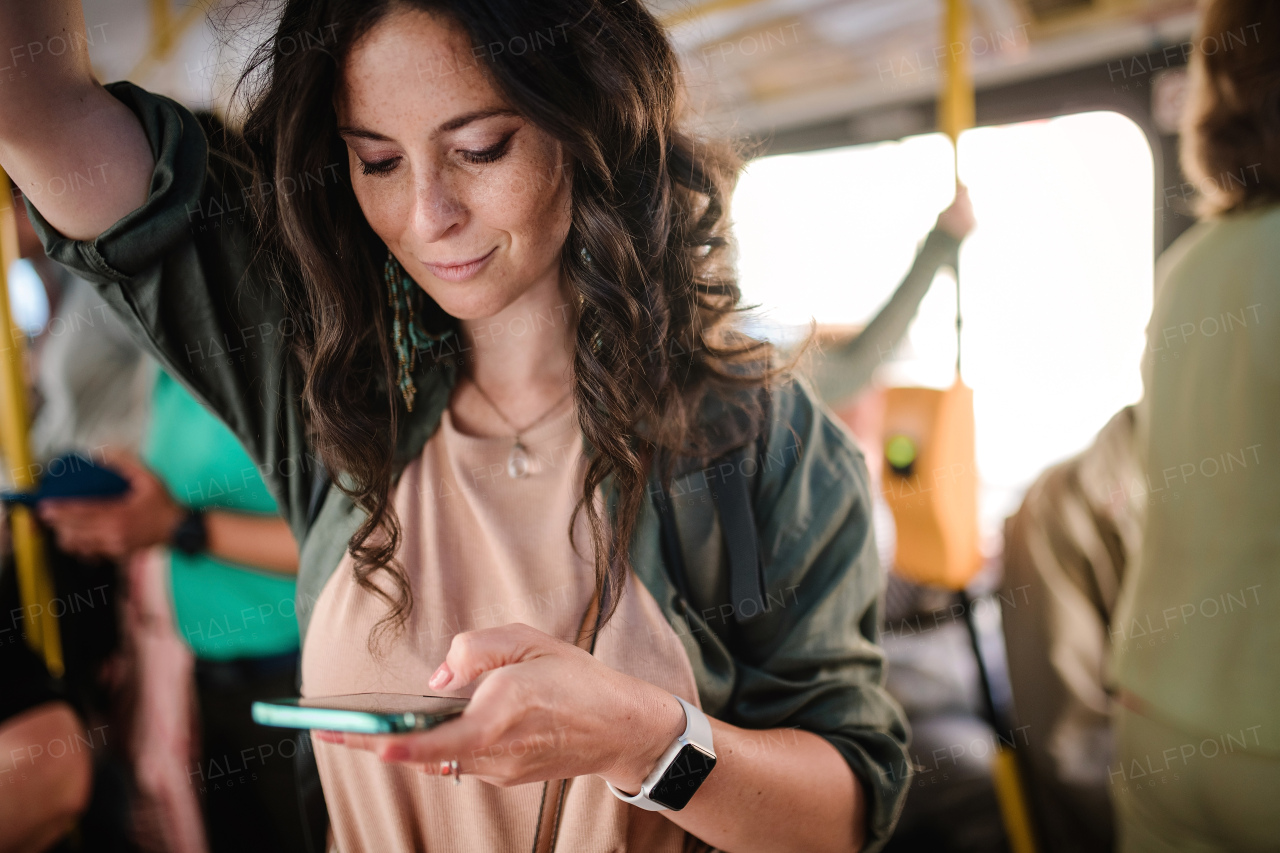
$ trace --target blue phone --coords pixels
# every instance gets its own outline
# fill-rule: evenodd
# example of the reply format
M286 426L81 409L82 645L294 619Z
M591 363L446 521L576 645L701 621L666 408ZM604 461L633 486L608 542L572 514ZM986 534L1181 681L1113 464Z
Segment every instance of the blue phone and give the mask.
M470 700L463 698L405 694L365 693L323 697L293 698L254 702L251 707L252 719L261 725L301 729L315 729L359 733L395 733L427 730L461 714Z
M74 452L65 454L50 461L44 466L45 473L40 481L38 489L30 492L7 492L0 495L0 500L32 506L43 499L83 499L87 498L106 499L120 497L129 490L129 482L112 468L97 464L85 456Z

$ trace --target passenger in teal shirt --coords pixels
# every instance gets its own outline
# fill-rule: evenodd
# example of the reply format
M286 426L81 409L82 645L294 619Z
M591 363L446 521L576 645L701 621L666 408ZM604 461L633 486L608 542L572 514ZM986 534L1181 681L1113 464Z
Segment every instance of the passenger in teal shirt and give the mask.
M297 650L299 643L294 604L295 577L218 559L205 550L192 555L171 548L172 594L177 630L199 658L213 660L276 655ZM277 506L254 465L232 433L169 375L160 371L154 388L151 419L142 452L145 463L157 475L176 502L195 510L221 509L276 517Z
M185 771L200 793L209 848L214 853L246 853L302 850L302 825L295 795L292 735L269 732L251 721L251 702L296 694L299 645L294 589L298 562L297 546L259 472L231 431L170 375L157 371L148 426L142 442L142 460L111 451L105 461L129 479L130 490L118 500L59 501L42 509L42 518L55 530L61 549L86 557L105 556L121 561L138 550L167 544L176 631L196 655L195 688L201 734L201 758Z

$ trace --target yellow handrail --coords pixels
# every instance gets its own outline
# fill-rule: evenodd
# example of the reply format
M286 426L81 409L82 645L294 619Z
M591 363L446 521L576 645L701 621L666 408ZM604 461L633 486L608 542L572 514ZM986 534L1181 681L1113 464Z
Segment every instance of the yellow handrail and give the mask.
M10 309L7 274L10 265L19 255L14 208L7 175L0 171L0 332L7 333L8 341L0 341L0 447L16 488L24 491L36 485L28 435L27 392L23 368L25 361L25 334L15 326ZM54 591L45 558L42 540L34 518L26 507L15 505L9 513L25 638L30 647L43 658L50 673L60 677L64 671L62 648L54 608Z
M963 131L973 127L975 120L975 97L970 58L967 41L970 27L970 13L968 0L945 0L946 10L942 29L943 45L946 49L944 65L946 72L938 98L938 128L946 133L958 149L958 139Z

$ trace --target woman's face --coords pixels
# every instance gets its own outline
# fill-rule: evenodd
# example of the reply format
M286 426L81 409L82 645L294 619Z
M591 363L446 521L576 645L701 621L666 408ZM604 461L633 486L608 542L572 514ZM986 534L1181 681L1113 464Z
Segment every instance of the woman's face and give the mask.
M484 75L464 30L424 11L402 10L387 16L354 46L346 62L336 104L339 132L348 147L351 182L366 219L411 276L452 316L465 320L489 318L533 291L559 294L561 250L570 226L570 171L560 142L515 113Z

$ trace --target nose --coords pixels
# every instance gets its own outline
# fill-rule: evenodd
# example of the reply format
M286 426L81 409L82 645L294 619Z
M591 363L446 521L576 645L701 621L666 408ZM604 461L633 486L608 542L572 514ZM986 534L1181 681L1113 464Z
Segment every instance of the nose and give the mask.
M415 178L411 227L417 237L424 242L433 242L443 238L453 229L460 228L466 222L467 210L446 175L437 170L420 172Z

